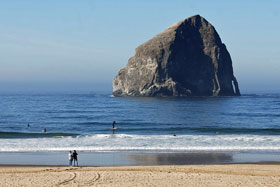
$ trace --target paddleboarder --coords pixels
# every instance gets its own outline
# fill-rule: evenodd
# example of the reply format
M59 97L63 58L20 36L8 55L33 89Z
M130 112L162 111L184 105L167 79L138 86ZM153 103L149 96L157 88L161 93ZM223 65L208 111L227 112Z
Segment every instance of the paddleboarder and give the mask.
M115 127L116 121L113 121L112 128L115 129Z

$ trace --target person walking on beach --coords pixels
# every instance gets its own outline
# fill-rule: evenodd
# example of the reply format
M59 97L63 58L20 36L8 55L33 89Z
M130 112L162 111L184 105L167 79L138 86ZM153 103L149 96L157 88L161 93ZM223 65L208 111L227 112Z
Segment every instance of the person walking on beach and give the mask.
M74 150L73 155L74 162L74 166L75 166L75 162L76 162L76 166L78 166L78 157L77 159L78 152L77 154L76 150Z
M72 166L73 158L73 156L72 151L69 151L69 156L68 154L69 158L69 166Z

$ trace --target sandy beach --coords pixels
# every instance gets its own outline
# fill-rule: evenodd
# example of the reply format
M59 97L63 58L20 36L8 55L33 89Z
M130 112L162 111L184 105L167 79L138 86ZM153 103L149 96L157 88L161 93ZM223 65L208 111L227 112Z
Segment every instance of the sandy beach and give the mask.
M15 186L68 186L132 186L242 186L246 187L253 186L280 186L280 169L279 164L229 164L227 165L201 165L167 166L131 166L109 167L71 167L49 166L0 166L0 186L6 187Z

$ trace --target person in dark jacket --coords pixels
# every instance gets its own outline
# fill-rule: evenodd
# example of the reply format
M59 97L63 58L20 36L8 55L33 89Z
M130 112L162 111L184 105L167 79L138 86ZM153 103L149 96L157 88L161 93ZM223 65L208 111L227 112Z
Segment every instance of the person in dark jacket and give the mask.
M78 158L77 157L78 153L76 151L75 149L73 153L74 167L76 162L76 166L78 166Z

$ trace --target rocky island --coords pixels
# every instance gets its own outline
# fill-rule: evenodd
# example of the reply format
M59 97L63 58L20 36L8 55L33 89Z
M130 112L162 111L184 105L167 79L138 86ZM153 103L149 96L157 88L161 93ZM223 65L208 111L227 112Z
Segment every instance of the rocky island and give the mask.
M177 23L169 27L164 31L135 49L135 55L128 60L127 66L120 70L113 81L113 96L148 96L152 97L175 96L239 96L240 94L238 83L233 73L232 61L230 55L215 29L207 20L199 15L195 15Z

